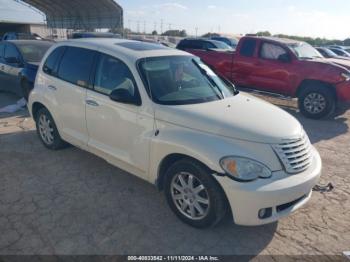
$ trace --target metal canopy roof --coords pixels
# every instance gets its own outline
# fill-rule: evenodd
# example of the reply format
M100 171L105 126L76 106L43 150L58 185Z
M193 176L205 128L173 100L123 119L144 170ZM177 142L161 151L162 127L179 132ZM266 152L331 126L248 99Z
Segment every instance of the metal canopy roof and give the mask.
M54 28L81 29L110 28L123 28L123 11L122 7L112 0L39 0L21 0L24 2L34 7L42 12L46 15L47 23L48 27Z

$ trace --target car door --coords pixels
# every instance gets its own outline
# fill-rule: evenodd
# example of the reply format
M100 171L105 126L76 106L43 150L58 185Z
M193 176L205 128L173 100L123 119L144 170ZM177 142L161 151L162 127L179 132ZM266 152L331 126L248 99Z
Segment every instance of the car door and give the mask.
M235 85L246 87L254 87L253 74L258 68L258 59L256 53L257 46L258 42L257 39L246 38L241 40L239 47L238 54L233 57L232 78Z
M83 148L87 148L88 136L86 124L85 111L86 89L90 80L91 72L96 53L96 51L72 46L67 46L58 65L57 76L50 77L50 81L47 81L47 87L48 93L51 93L53 103L56 107L55 112L59 121L59 127L62 138L73 144ZM43 70L45 72L45 65Z
M260 90L274 92L278 93L287 94L293 77L293 68L292 57L288 50L281 45L270 42L262 41L260 46L258 55L259 57L256 63L256 69L251 74L251 80L252 86L256 87Z
M141 103L132 104L128 104L112 101L109 96L113 90L120 89L125 89L137 101L141 101L138 89L133 75L128 66L122 61L112 56L101 53L96 64L95 77L93 89L87 91L86 106L86 118L89 137L88 147L90 151L103 157L108 161L142 178L146 179L146 174L148 174L148 169L150 137L153 133L154 117L144 113L144 107Z
M15 45L11 43L7 42L5 45L4 60L3 69L4 67L3 73L4 71L4 80L3 82L6 90L21 96L23 96L23 95L20 84L20 79L19 75L21 71L23 68L23 60L21 55L19 51Z

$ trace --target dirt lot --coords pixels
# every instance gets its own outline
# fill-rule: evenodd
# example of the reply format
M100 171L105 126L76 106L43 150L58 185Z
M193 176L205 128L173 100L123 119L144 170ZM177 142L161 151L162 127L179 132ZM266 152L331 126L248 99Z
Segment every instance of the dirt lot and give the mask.
M57 152L52 152L45 149L37 138L33 122L25 110L12 115L0 114L0 254L203 254L242 254L255 255L259 254L290 255L318 254L339 255L344 251L350 250L350 131L350 110L333 119L314 121L303 118L295 110L292 103L273 101L286 105L288 110L301 121L314 144L322 156L324 167L321 183L332 182L335 188L332 192L323 194L315 192L307 205L289 217L277 223L259 227L242 227L233 225L228 219L218 227L206 230L196 230L182 223L175 217L167 206L162 193L158 192L153 186L108 164L103 160L73 147ZM0 107L13 102L15 98L0 92Z

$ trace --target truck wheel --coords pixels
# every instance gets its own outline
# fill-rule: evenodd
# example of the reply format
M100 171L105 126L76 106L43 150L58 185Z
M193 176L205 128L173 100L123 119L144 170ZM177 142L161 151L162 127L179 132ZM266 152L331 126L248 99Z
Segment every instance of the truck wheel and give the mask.
M184 222L196 228L204 228L216 225L225 215L227 211L227 203L224 193L219 185L205 167L195 161L188 159L183 159L176 162L166 171L164 188L167 201L173 212Z
M46 108L42 108L37 112L35 117L37 133L44 146L48 148L48 149L55 150L61 149L67 146L66 142L62 140L59 134L55 123L51 115L47 109Z
M301 112L305 117L313 119L320 119L326 117L330 115L334 112L336 104L336 99L334 95L328 87L316 85L312 85L303 89L299 95L298 100L299 108Z

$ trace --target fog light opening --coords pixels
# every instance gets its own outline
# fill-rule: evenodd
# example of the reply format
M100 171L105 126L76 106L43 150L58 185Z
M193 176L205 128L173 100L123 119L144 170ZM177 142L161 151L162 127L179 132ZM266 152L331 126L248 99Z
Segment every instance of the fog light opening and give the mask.
M271 207L269 208L264 208L259 210L258 215L259 219L265 219L271 217L272 213L272 209Z

